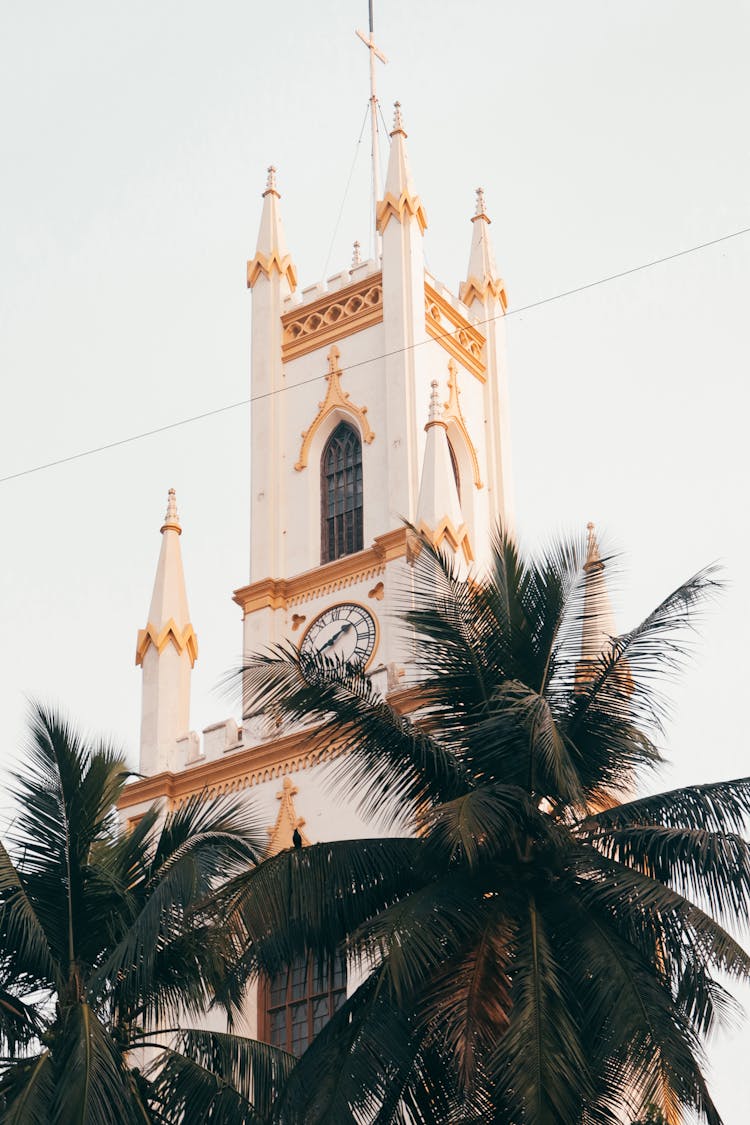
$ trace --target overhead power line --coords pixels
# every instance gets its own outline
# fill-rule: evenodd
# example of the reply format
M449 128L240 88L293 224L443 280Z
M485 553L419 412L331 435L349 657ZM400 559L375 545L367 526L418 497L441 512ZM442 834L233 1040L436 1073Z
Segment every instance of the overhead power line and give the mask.
M0 477L2 484L116 448L249 405L254 402L322 380L326 375L321 374L293 385L247 398L111 442L77 452L68 456L37 465ZM476 322L480 327L496 320L509 318L579 294L586 291L641 272L748 234L750 226L618 272L512 309L495 317ZM348 365L344 370L349 371L414 349L432 341L435 337ZM445 332L443 336L452 336L454 332Z

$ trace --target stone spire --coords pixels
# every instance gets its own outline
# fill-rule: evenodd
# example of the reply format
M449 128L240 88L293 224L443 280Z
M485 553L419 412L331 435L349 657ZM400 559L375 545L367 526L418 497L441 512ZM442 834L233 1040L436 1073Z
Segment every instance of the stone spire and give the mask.
M147 624L138 634L136 662L143 669L140 773L152 774L177 767L177 741L189 733L190 684L192 668L198 655L197 638L190 620L180 545L181 528L174 489L170 489L165 517L161 529L162 539Z
M253 426L265 436L262 442L251 443L251 475L254 494L263 498L263 507L269 514L260 518L266 526L282 505L279 466L283 461L286 437L282 420L284 416L277 393L283 385L284 375L282 356L283 332L282 316L286 310L285 304L295 289L297 281L296 270L288 250L280 212L275 168L271 166L268 171L255 256L247 263L247 282L252 298L251 355L251 393L253 400ZM254 578L278 574L283 565L277 536L273 534L258 534L254 527L251 536L251 573Z
M275 272L285 280L290 293L295 290L297 281L296 269L287 248L285 235L280 213L279 203L280 197L276 183L276 169L272 164L267 171L267 181L263 197L263 206L255 256L247 264L247 286L253 289L259 277L264 276L270 279Z
M360 241L355 241L353 244L353 248L351 266L351 270L354 270L362 264L361 249Z
M435 546L439 547L446 543L457 553L460 549L469 563L473 558L466 525L464 520L447 432L447 424L443 419L439 396L439 386L437 380L431 382L431 392L427 422L425 426L426 439L415 522L416 529L426 535Z
M483 189L476 189L475 213L472 218L472 241L466 281L460 285L460 299L469 309L485 339L484 358L488 375L483 387L486 445L488 495L491 521L499 521L511 533L514 523L513 511L509 403L505 340L505 312L508 304L504 283L499 276L489 233L490 222Z
M581 659L576 678L579 683L585 682L592 674L593 666L603 652L609 649L613 637L617 635L605 572L606 564L601 556L594 523L589 522L587 526L587 554L583 569L585 576L584 604L581 637Z
M420 199L416 192L409 166L405 142L407 137L404 127L400 104L396 102L394 108L394 117L388 166L383 199L377 203L377 228L382 235L391 217L402 223L414 218L419 225L422 233L426 229L427 223L425 211Z
M489 231L491 221L487 215L484 191L481 187L476 189L476 198L475 213L472 219L473 228L471 248L466 280L460 286L460 298L468 307L477 300L483 303L490 297L499 302L504 313L508 303L504 284L497 269Z

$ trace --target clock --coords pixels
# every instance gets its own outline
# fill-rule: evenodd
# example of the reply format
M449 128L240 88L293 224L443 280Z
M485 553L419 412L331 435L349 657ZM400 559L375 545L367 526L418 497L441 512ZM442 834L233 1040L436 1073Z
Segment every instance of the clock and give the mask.
M330 607L312 621L300 643L300 654L305 655L317 654L332 660L344 663L355 662L365 667L374 653L377 637L377 626L374 618L364 607L354 603L344 603Z

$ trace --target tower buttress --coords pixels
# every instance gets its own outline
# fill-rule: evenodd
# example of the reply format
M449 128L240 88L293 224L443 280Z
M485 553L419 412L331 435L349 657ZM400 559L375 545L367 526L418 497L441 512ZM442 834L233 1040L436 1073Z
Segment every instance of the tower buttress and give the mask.
M254 529L251 539L251 578L256 580L283 572L282 548L283 530L277 524L283 510L283 473L279 471L284 455L283 443L285 415L284 395L279 392L283 384L281 319L283 302L297 288L296 270L288 250L279 207L280 196L276 184L276 169L271 165L263 197L263 205L255 255L247 264L247 284L252 293L251 364L252 375L251 390L254 433L265 434L264 442L252 442L251 467L252 508L256 513L265 512L264 527Z
M504 283L498 272L489 232L490 219L487 214L483 188L477 188L475 213L472 219L472 240L466 281L461 284L459 296L480 322L478 326L485 337L487 379L484 391L487 445L487 481L493 518L501 520L505 527L512 529L514 524L512 494L509 408L506 366L504 317L508 303Z
M198 654L197 638L190 620L180 545L181 525L178 516L174 489L169 489L166 518L161 528L162 539L147 624L138 634L135 664L142 666L142 707L140 753L140 772L149 775L178 768L176 743L189 732L191 671Z
M426 349L421 346L427 339L425 323L425 277L423 235L427 222L424 208L414 186L407 155L406 138L400 104L396 102L384 196L377 206L377 225L382 237L383 306L388 458L388 504L392 518L405 517L413 521L417 501L419 472L416 407L418 386L429 384L429 362Z

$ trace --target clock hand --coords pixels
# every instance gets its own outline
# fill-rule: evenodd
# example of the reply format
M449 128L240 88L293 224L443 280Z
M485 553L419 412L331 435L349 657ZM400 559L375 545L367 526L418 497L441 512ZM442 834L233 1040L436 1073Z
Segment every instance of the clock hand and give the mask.
M354 627L349 623L345 623L339 631L330 638L320 647L319 652L322 653L329 648L333 647L340 638L351 630Z

